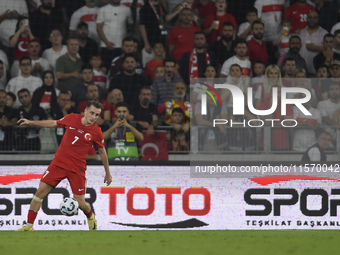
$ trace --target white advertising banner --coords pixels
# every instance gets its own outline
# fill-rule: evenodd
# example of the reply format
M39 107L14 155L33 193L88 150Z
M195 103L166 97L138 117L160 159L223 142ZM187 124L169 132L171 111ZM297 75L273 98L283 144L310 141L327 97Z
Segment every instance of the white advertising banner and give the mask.
M104 170L102 166L88 166L87 175L87 188L86 199L93 206L98 224L98 230L118 230L203 229L207 230L244 229L340 229L340 220L337 216L340 205L340 197L339 180L319 177L297 176L263 176L256 178L236 178L228 179L206 178L202 179L190 178L190 167L166 166L110 166L114 182L109 186L103 186ZM26 222L29 204L39 184L39 180L47 166L0 166L0 230L16 230ZM77 216L67 217L60 214L59 205L63 197L73 196L68 181L64 180L45 198L34 225L34 230L88 230L86 216L80 210Z

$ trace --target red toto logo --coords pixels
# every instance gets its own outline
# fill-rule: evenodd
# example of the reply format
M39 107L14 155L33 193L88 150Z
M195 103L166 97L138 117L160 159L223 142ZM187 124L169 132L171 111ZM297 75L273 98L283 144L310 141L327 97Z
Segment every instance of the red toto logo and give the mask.
M155 197L157 197L152 189L147 187L136 187L128 190L126 194L127 202L127 211L132 215L140 216L143 215L145 216L153 213L155 209ZM211 197L210 193L207 189L202 187L196 188L191 188L185 189L182 195L182 207L185 214L192 216L203 216L208 214L210 210L211 204ZM156 195L165 195L165 216L172 216L172 205L173 205L172 201L173 195L181 195L181 187L157 187ZM116 215L117 201L117 194L125 194L125 187L101 187L101 194L109 194L109 215ZM138 209L134 208L134 195L139 194L147 195L148 199L148 207L145 209ZM192 209L189 207L190 195L202 195L204 198L203 209Z

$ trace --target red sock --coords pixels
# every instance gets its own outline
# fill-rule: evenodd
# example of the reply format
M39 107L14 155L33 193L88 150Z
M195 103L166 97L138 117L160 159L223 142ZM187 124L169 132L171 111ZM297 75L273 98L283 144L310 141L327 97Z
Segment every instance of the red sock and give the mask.
M35 212L31 210L29 210L28 214L28 218L27 222L28 224L32 224L33 225L35 220L37 216L37 212Z
M92 207L90 211L90 212L84 214L88 217L86 218L91 218L92 214L93 214L92 209Z

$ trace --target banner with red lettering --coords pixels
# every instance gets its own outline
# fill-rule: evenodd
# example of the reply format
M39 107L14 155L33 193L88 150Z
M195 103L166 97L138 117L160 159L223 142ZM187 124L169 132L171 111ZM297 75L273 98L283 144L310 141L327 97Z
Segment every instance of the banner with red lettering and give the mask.
M139 142L141 152L142 156L142 160L168 160L168 152L166 140L166 136L165 131L155 131L154 135L152 135L148 136L146 132L147 131L143 131L144 140L141 142Z

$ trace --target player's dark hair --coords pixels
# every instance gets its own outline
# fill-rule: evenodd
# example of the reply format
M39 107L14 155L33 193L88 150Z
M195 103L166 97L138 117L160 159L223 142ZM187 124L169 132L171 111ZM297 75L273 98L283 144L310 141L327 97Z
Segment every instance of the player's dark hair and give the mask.
M255 13L257 17L258 15L258 10L254 7L252 7L248 9L246 13L246 16L251 13Z
M81 72L83 72L83 71L88 69L92 71L93 71L93 68L91 64L87 63L83 64L81 68Z
M86 107L86 109L88 109L92 106L93 106L98 109L102 109L103 106L104 105L99 102L92 100L90 101L89 101Z
M292 39L298 39L300 42L301 44L301 38L297 35L292 35L289 40L289 45L291 43Z
M87 30L88 28L88 24L85 22L81 22L77 25L77 29L82 29L84 26Z
M20 58L19 63L21 66L22 61L27 60L29 60L31 64L32 62L31 58L27 56L24 56Z
M328 33L324 35L323 40L325 40L325 38L334 38L334 35L330 33Z
M253 30L255 25L258 24L262 25L264 28L264 23L259 20L255 20L251 25L251 30Z
M227 22L223 23L222 27L226 26L230 26L234 28L232 29L235 29L234 24L231 22Z
M294 61L296 64L296 60L294 58L290 57L286 58L285 58L283 62L283 67L285 65L287 61Z
M7 95L11 97L14 102L15 102L17 97L16 96L13 92L7 92ZM0 92L4 92L3 91L6 93L6 91L5 90L0 90Z
M128 110L129 107L127 103L125 102L120 102L116 104L115 109L118 109L118 107L126 107Z
M169 62L175 63L173 64L176 65L176 60L168 58L169 59L164 59L163 61L163 65L164 67L166 63Z
M19 94L26 92L30 95L30 93L28 89L26 88L22 88L24 89L20 89L17 93L17 94L19 98Z
M151 92L151 87L149 86L144 86L140 89L139 94L140 95L141 94L143 90L150 90Z
M266 66L265 62L261 60L257 60L256 62L255 60L254 67L256 63L257 64L261 64L264 65L265 68Z
M248 46L247 41L244 39L239 39L235 41L234 48L236 48L238 44L246 44L246 46Z
M135 55L131 53L127 53L129 54L124 54L123 59L122 57L123 64L127 58L130 57L132 58L137 62Z
M172 114L177 113L175 112L180 113L183 115L184 118L184 112L182 108L178 107L177 107L172 110Z

